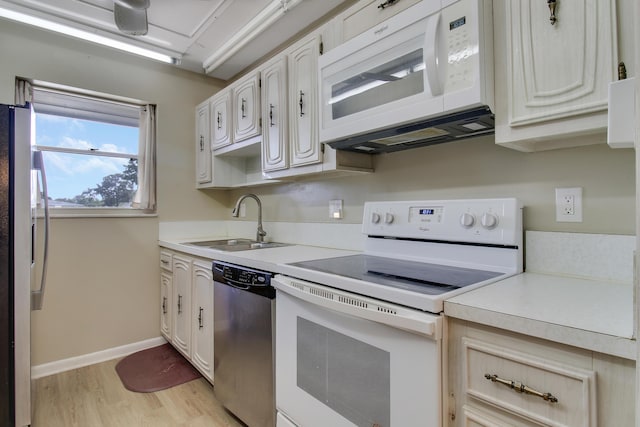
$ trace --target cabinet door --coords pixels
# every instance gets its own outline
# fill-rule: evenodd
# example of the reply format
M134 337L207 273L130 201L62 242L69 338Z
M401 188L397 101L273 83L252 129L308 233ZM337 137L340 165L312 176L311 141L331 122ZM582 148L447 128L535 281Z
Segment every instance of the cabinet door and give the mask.
M233 141L231 131L231 93L229 90L225 90L213 96L210 107L211 117L211 148L213 150L230 145Z
M193 261L193 294L192 317L193 338L192 345L192 362L209 380L213 380L213 282L211 266L211 262L199 261Z
M355 5L340 15L338 19L342 25L342 41L348 40L390 18L405 9L419 2L421 0L406 0L398 1L374 0L361 0Z
M284 55L265 65L261 72L262 80L262 115L264 119L262 131L262 163L263 171L272 171L285 169L289 166L288 159L288 132L287 125L288 107L287 102L286 57Z
M191 354L191 282L192 278L191 271L191 260L175 255L173 258L173 301L174 305L172 309L173 313L173 332L172 341L173 345L187 357L189 358Z
M234 135L233 133L234 142L242 141L261 134L260 117L260 111L259 72L248 76L237 82L233 87Z
M212 177L211 172L211 162L212 162L209 126L210 115L209 110L209 100L196 108L196 182L199 184L211 182Z
M171 325L172 323L172 319L171 314L172 310L172 274L165 272L161 272L161 290L160 294L161 298L161 333L167 340L171 341L172 339L171 335L172 331Z
M315 35L295 47L289 54L289 79L290 149L290 166L297 166L318 163L323 159L319 140L318 95L317 59L319 54L320 37Z
M553 26L550 21L550 12L546 2L519 1L495 2L496 106L496 142L531 141L577 135L605 129L607 123L608 85L615 78L617 66L617 33L615 0L563 0L557 9L557 21ZM499 106L506 101L506 108Z

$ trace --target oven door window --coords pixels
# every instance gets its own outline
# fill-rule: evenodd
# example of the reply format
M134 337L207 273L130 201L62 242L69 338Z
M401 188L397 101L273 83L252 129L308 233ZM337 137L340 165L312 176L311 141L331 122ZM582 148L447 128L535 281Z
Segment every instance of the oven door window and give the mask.
M301 317L297 317L297 386L356 425L370 426L375 425L386 426L390 425L390 353L384 350Z
M276 299L276 403L278 410L298 425L309 427L395 426L410 425L420 419L422 425L441 425L441 341L353 316L342 314L304 301L280 291Z

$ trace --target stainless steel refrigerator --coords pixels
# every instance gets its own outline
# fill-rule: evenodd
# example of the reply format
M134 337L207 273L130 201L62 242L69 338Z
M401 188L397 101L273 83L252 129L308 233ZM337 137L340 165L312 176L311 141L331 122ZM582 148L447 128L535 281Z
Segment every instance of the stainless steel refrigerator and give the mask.
M46 190L46 179L43 172L41 152L32 151L31 114L30 108L0 105L0 427L12 426L23 427L31 424L31 366L30 349L31 309L41 309L46 265L45 257L46 249L41 249L37 243L41 240L46 248L48 241L48 212ZM39 205L44 202L45 219L38 220ZM39 239L37 234L38 222L43 223L44 238ZM37 286L33 281L40 275Z

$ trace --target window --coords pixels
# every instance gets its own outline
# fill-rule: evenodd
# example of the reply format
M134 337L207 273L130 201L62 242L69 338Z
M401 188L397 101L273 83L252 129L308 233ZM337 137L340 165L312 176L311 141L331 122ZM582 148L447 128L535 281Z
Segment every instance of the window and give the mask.
M155 168L153 164L155 157L155 107L144 103L93 95L34 84L32 102L35 119L35 146L42 152L47 176L49 204L52 209L97 209L103 212L107 209L141 209L147 211L155 211Z

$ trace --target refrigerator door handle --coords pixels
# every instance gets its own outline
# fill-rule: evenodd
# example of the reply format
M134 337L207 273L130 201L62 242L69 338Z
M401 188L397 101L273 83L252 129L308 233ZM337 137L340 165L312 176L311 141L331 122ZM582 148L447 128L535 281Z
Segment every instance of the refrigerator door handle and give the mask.
M42 153L41 151L34 151L32 168L38 171L42 182L42 191L44 210L44 242L41 282L39 289L31 291L31 304L32 310L41 310L42 308L45 291L47 267L48 261L49 231L49 220L50 222L46 175Z

